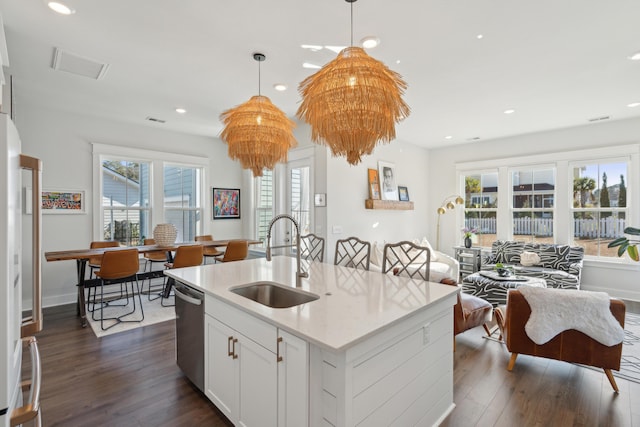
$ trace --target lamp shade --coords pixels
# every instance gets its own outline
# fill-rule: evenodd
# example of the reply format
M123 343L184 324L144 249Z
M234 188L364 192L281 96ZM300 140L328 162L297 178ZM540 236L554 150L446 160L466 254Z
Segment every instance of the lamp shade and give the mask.
M398 73L392 71L381 62L371 57L361 48L352 46L342 50L335 59L327 64L321 69L301 82L299 86L302 101L296 115L311 126L311 141L329 146L333 156L344 156L349 164L355 165L360 162L363 155L370 155L378 142L387 143L395 138L395 123L409 116L410 108L401 98L407 86Z
M292 132L296 125L265 96L257 95L246 102L221 114L220 118L225 127L220 136L223 141L228 144L228 156L235 160L239 160L243 168L252 170L254 177L262 176L263 169L273 169L277 162L287 162L287 154L289 149L298 145Z

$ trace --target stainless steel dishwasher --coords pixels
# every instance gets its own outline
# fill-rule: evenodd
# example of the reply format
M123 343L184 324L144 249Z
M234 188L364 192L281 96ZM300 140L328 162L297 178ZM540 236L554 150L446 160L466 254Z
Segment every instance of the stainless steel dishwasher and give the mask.
M180 283L176 281L174 289L175 294L176 328L176 350L177 364L183 372L200 391L204 392L204 294Z

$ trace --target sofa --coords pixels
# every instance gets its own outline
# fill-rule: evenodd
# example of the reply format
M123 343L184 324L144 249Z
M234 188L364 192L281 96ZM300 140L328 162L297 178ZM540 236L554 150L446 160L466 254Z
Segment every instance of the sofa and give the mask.
M444 279L453 279L457 281L459 273L459 264L457 260L445 253L434 250L426 238L412 240L412 243L429 249L430 253L429 282L440 282ZM369 270L382 272L383 256L383 252L385 243L373 242L371 250L370 261L370 265Z
M519 276L531 277L545 279L549 288L580 289L581 274L583 265L584 251L582 247L555 244L544 244L497 240L492 244L491 253L482 258L481 270L493 270L497 263L513 266L514 272ZM521 257L524 252L535 253L539 258L539 262L534 265L521 265Z

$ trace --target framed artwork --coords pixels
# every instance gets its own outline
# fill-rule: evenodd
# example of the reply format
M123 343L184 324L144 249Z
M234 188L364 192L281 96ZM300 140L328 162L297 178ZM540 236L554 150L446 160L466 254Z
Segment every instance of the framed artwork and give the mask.
M375 169L368 169L369 198L372 199L379 200L381 197L380 192L380 188L378 171Z
M42 196L41 209L43 214L82 214L86 213L86 206L85 192L80 190L42 190Z
M396 186L395 165L391 163L380 161L379 160L378 165L379 174L381 182L381 192L382 200L398 200L398 187Z
M408 190L406 186L398 186L398 190L399 198L400 201L409 201L409 197Z
M213 212L213 219L240 219L240 189L213 188L213 200L212 204Z

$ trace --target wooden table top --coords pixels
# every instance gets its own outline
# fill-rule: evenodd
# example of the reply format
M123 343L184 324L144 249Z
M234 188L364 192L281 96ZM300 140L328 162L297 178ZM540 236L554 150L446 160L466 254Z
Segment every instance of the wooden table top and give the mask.
M216 247L226 247L231 240L247 240L249 245L261 244L263 241L248 239L230 239L228 240L220 240L193 242L176 243L170 246L146 245L142 246L101 248L89 249L82 249L59 251L50 251L45 253L45 257L46 261L56 261L69 260L88 259L91 257L104 254L104 252L109 251L135 248L138 249L139 253L175 251L180 246L185 246L198 245Z

